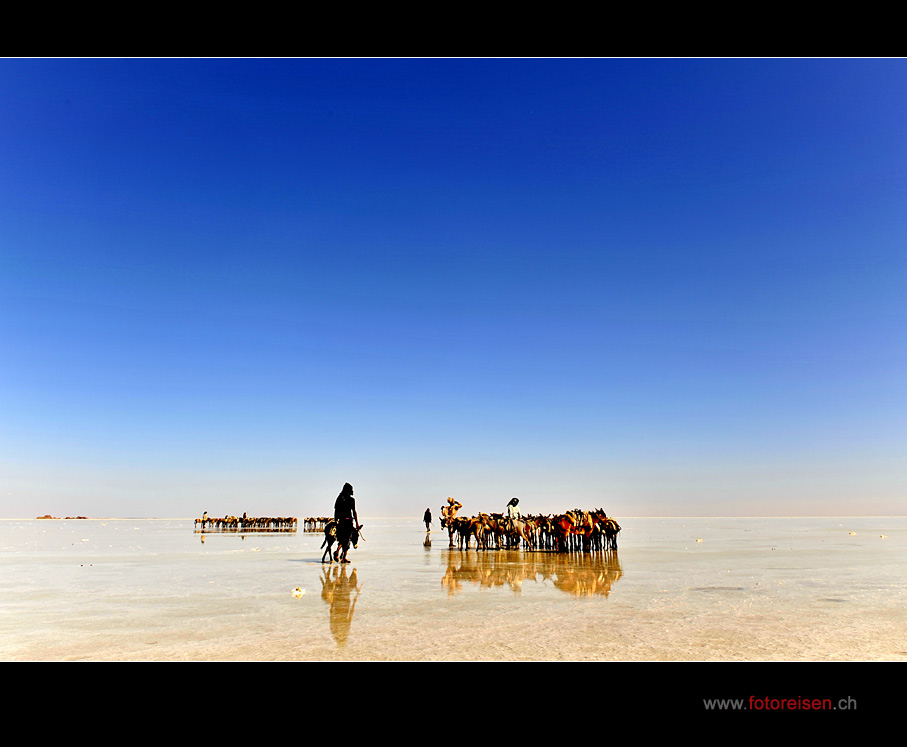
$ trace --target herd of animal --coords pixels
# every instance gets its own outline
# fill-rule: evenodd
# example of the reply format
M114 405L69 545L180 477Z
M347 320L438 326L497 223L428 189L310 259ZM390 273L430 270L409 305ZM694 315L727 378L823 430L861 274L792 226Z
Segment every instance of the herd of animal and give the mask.
M297 517L248 517L245 513L242 517L232 516L225 516L221 518L209 517L206 512L201 518L195 519L195 531L221 531L225 530L248 531L296 531L298 523Z
M323 531L328 522L333 521L332 517L306 517L303 521L303 530L307 532L314 532Z
M441 526L448 530L450 546L468 550L473 539L476 549L518 549L545 550L557 552L617 550L617 535L621 528L616 520L608 516L603 509L586 510L576 509L561 514L545 515L529 515L511 518L495 513L480 513L474 516L461 516L457 514L463 504L449 498L448 505L441 508Z
M469 549L472 542L477 550L516 549L543 550L558 552L617 550L617 537L621 528L615 519L608 516L603 509L584 510L576 509L559 514L521 516L512 518L498 513L480 513L474 516L457 515L463 504L448 497L448 505L441 508L440 526L448 531L450 547ZM298 520L294 517L270 517L226 516L222 518L207 517L207 511L203 517L195 520L196 530L209 531L227 530L296 531ZM331 549L336 537L334 520L328 517L313 517L304 519L304 531L323 531L326 537L322 548L327 547L323 560L331 557ZM360 537L357 532L353 542L355 548Z

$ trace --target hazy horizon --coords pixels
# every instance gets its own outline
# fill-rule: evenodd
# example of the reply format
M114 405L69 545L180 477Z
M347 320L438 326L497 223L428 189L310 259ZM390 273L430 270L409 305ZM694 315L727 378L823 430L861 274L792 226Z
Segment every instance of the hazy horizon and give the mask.
M645 515L631 516L623 515L616 518L624 521L638 519L673 519L684 520L707 519L840 519L872 519L907 518L907 514L871 514L787 515L776 514L754 515L708 515L692 514L690 515ZM187 516L53 516L49 519L45 516L9 516L0 517L0 521L192 521L201 517ZM360 520L412 520L417 531L424 531L421 514L414 515L374 515L360 516ZM437 523L437 514L433 513L432 532L447 532ZM300 521L305 518L321 518L318 516L297 516ZM226 516L234 516L235 514L210 515L215 518ZM546 515L552 515L558 512L540 512ZM259 532L267 530L248 530Z
M907 470L905 295L907 61L884 59L7 59L0 61L0 163L0 515L180 517L239 515L327 516L344 481L353 483L362 515L414 517L454 496L468 513L502 510L513 495L527 514L600 507L615 516L903 516Z

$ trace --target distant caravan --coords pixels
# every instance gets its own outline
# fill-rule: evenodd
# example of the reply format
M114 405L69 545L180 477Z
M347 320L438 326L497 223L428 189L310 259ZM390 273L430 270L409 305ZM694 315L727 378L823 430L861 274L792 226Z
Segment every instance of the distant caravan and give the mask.
M303 519L303 531L308 532L322 532L329 521L334 520L330 517L308 517Z
M293 532L297 531L298 520L294 517L270 517L226 516L222 518L210 518L207 513L201 518L195 519L195 532L241 531L289 531Z

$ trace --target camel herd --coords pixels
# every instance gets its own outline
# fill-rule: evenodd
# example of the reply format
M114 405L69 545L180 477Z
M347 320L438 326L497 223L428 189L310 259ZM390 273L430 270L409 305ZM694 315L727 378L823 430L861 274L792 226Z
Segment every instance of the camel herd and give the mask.
M226 516L222 518L213 518L208 516L206 511L203 517L195 519L195 527L196 531L289 531L296 531L298 522L296 517L249 517L244 513L242 517Z
M510 517L497 513L480 513L474 516L460 516L461 503L448 497L448 505L441 508L441 527L448 530L449 546L468 550L472 541L477 549L485 550L502 549L524 549L559 552L617 550L617 537L621 528L615 519L608 517L603 509L585 510L577 509L554 515L531 515ZM203 517L195 520L196 531L297 531L298 520L294 517L270 517L226 516L222 518L209 518L206 511ZM333 521L328 517L310 517L303 520L304 531L325 531Z
M476 549L525 549L564 552L578 551L589 552L617 549L617 536L621 528L615 519L608 517L603 509L586 510L576 509L555 515L527 515L512 519L496 513L480 513L474 516L458 516L462 504L448 497L448 506L441 507L441 526L449 531L449 546L468 550L473 539Z

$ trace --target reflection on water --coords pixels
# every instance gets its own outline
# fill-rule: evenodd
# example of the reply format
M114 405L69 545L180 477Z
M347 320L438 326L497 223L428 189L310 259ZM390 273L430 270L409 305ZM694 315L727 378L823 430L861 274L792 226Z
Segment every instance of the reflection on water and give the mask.
M231 531L199 530L195 530L193 533L198 536L201 544L205 544L206 540L206 535L228 535L231 537L238 537L242 542L249 536L253 536L255 539L264 535L276 534L276 532L262 531L249 531L235 530Z
M220 535L237 536L244 540L248 536L278 535L279 534L295 533L295 529L261 529L257 530L236 528L230 529L194 529L193 534L199 536L201 543L205 543L206 535Z
M509 586L513 592L520 593L523 581L550 583L559 590L578 596L608 596L612 586L622 575L617 552L613 550L591 553L524 553L517 551L504 551L480 553L452 549L446 551L447 567L441 582L451 596L462 590L463 586L469 584L487 588Z
M346 644L349 633L356 604L362 587L358 583L357 571L354 567L347 576L347 566L343 565L336 566L332 564L329 568L322 568L322 598L330 607L330 630L339 648L343 648Z
M0 661L167 660L448 660L454 654L461 660L791 661L904 660L907 634L907 518L802 519L682 518L636 520L618 555L448 549L447 532L432 532L428 538L418 518L375 520L352 564L320 564L322 535L310 533L226 533L193 534L191 520L0 521ZM296 586L309 593L290 596Z

